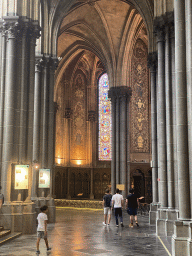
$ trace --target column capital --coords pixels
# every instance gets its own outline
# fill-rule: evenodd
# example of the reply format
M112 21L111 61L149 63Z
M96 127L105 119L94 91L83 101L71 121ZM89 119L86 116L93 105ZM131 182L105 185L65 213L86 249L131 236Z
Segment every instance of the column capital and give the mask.
M35 72L41 72L43 64L43 59L40 57L36 57L35 62Z
M157 60L157 52L151 52L150 54L149 52L148 59L148 68L150 68L151 72L156 72L158 58Z
M54 73L56 69L57 69L59 61L57 57L52 57L49 59L49 64L50 68Z
M119 98L124 98L129 99L132 95L132 91L131 87L123 86L119 86L117 87L111 87L108 92L108 98L110 98L112 100Z

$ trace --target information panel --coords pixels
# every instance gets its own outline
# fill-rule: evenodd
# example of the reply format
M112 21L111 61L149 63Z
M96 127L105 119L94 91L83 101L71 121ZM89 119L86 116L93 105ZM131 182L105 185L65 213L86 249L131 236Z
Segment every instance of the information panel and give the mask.
M50 169L39 169L39 188L50 188Z
M15 189L28 189L28 175L29 165L15 165Z

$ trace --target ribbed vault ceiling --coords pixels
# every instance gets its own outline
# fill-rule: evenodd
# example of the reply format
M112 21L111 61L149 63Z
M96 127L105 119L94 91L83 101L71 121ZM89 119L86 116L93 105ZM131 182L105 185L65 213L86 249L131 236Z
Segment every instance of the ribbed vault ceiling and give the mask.
M126 2L118 0L101 0L96 2L92 1L90 2L80 1L73 5L67 15L65 15L60 27L58 42L58 51L57 49L58 56L63 58L60 64L60 68L58 72L60 72L69 61L73 59L76 54L80 51L86 49L94 53L102 62L109 74L111 84L124 83L126 79L126 74L122 74L129 67L129 58L131 55L132 49L136 40L140 38L148 45L147 32L142 17L134 7Z

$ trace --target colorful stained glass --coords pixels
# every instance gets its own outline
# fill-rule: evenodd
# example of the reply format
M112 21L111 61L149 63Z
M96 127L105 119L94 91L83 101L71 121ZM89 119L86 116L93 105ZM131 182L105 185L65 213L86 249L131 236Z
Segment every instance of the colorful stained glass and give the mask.
M108 95L109 85L108 76L106 73L100 77L99 82L99 142L98 140L99 148L99 160L111 160L111 133L112 129L111 114L111 103L109 99L108 100Z

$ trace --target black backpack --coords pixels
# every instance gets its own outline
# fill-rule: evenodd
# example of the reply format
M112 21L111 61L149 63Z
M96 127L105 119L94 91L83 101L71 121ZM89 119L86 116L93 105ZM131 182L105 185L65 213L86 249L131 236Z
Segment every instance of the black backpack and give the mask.
M112 196L110 195L106 195L105 199L106 207L110 207L111 206L111 202Z

